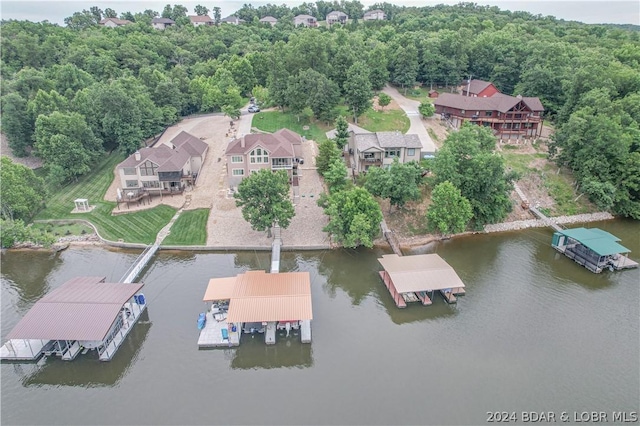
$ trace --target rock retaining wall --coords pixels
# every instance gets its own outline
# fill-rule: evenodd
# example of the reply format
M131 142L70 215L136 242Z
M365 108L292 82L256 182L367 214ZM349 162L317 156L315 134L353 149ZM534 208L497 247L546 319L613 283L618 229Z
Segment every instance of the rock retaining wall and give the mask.
M537 227L545 227L549 226L543 220L537 219L532 219L528 220L524 220L497 224L486 225L484 231L488 233L495 232L501 232L518 230ZM549 220L558 224L565 224L584 223L598 221L609 220L614 218L614 216L607 212L600 212L598 213L584 214L569 216L550 217Z

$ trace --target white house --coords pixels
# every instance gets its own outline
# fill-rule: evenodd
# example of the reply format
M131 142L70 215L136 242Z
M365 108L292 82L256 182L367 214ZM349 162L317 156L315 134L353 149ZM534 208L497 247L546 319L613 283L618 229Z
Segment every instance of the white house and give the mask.
M363 20L384 20L386 19L386 15L383 11L379 9L375 9L375 10L368 11L364 13Z

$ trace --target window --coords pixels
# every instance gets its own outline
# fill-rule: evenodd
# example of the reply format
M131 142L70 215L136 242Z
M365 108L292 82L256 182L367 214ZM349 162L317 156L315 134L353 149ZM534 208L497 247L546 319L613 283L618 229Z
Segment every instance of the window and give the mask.
M258 173L259 170L255 169L254 169L250 170L251 175L252 174L254 174Z
M126 183L126 187L129 188L137 188L138 186L138 181L136 180L127 180Z
M143 181L143 187L146 188L159 188L160 186L160 182L158 181Z
M407 151L407 156L414 156L415 154L415 148L408 148Z
M123 169L124 175L136 175L136 171L135 168L132 168L126 167L124 168Z
M231 161L233 163L243 163L243 157L241 156L232 156Z
M253 164L258 164L263 163L267 164L269 161L268 152L265 150L261 148L257 148L250 152L250 163Z
M157 165L149 161L147 161L141 166L140 167L140 172L141 176L153 176L158 175L156 171L158 167Z
M390 158L399 157L400 155L400 150L398 149L394 150L386 150L385 153L385 158Z
M520 119L522 118L522 114L520 113L516 113L518 114L514 114L514 115L516 119Z
M513 125L513 129L519 129L520 127L520 123L514 123Z
M491 117L492 115L492 111L485 111L485 116L487 117Z
M461 111L462 114L465 114L466 112L463 108Z
M232 175L235 176L244 176L244 169L232 169Z

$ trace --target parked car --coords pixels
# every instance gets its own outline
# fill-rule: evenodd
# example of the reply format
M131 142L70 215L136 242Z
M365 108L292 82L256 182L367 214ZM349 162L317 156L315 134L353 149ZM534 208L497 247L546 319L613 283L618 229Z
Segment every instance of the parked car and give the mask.
M250 113L255 113L260 112L260 108L256 105L250 105L247 111Z

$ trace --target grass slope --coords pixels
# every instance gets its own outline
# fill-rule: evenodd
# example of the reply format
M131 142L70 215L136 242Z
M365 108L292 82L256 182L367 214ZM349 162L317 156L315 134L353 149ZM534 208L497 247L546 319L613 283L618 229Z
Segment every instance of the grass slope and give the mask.
M375 111L372 109L368 109L358 120L358 126L372 132L394 131L398 130L405 134L409 129L410 125L410 121L403 110L395 110L390 109L382 111Z
M113 171L116 165L124 159L121 155L113 154L108 156L96 166L93 172L82 177L75 182L60 188L48 188L50 194L52 194L46 203L46 208L39 212L35 219L39 220L56 219L85 219L94 224L103 238L116 241L122 238L125 242L149 244L154 242L157 234L169 221L175 213L175 209L165 205L161 205L149 210L115 216L111 216L111 211L116 207L117 203L104 201L103 197L114 177ZM78 198L85 198L89 200L89 204L97 206L90 213L70 214L75 206L74 200Z
M307 138L315 141L319 143L327 139L325 133L333 128L333 126L318 122L314 122L310 123L302 118L299 122L295 115L289 112L271 111L265 111L253 115L252 126L262 131L271 133L283 128L289 129ZM308 126L309 130L304 130L302 126Z
M163 242L164 245L205 245L207 236L206 228L210 209L197 209L195 210L183 211L177 219L171 228L171 232Z

